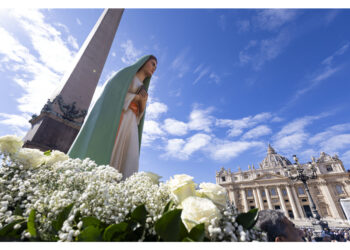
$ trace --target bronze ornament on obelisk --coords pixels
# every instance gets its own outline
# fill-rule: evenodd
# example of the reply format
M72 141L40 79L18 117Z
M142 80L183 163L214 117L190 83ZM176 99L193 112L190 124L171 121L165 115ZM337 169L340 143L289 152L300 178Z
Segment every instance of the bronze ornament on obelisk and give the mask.
M59 86L44 106L41 111L40 115L33 115L29 122L33 125L23 139L24 143L24 147L41 149L42 151L51 150L59 150L66 153L69 149L80 129L83 123L108 55L123 13L124 9L105 9L79 51L72 66L63 77Z

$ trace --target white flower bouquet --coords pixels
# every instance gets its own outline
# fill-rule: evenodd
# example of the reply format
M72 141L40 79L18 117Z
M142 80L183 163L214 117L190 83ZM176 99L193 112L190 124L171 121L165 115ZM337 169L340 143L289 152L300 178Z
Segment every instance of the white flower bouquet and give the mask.
M0 241L167 241L266 241L266 234L254 228L257 217L257 210L252 210L248 213L238 214L234 207L227 205L227 199L226 190L220 186L210 183L203 183L199 185L200 189L196 190L196 184L192 181L193 177L186 175L175 175L166 182L159 182L160 176L152 173L137 173L123 181L120 173L110 166L99 166L93 161L89 159L71 159L60 151L44 152L34 149L22 148L23 144L20 139L14 136L0 137L0 151L2 162L0 169Z

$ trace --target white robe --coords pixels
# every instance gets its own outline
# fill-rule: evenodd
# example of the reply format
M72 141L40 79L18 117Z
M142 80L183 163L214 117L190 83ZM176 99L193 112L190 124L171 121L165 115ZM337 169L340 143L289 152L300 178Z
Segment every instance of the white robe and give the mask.
M126 95L122 112L123 112L123 116L122 121L120 125L111 156L110 165L117 169L122 174L124 179L132 175L133 173L138 172L139 166L139 146L138 125L144 113L143 112L137 116L135 114L130 108L129 110L129 105L136 95L137 91L142 84L142 83L135 75Z

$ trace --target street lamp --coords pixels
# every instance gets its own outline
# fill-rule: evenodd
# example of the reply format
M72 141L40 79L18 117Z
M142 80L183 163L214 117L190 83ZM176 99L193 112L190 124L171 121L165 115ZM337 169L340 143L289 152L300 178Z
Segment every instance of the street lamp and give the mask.
M317 164L313 161L314 162L309 162L307 167L304 167L300 164L296 155L293 155L293 159L295 162L293 170L296 170L296 173L290 168L287 169L288 173L288 177L293 181L298 181L300 180L303 184L311 206L311 211L314 219L312 223L316 232L321 232L324 228L328 228L328 226L327 222L321 220L321 217L318 212L316 208L316 206L312 198L308 187L307 182L310 179L317 179L317 174L315 164Z

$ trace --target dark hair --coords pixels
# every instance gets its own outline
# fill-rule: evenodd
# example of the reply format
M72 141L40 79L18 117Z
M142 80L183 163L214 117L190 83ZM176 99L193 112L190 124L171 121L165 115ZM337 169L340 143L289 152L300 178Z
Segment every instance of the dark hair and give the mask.
M153 59L157 62L157 59L154 55L150 55L150 56L146 62L139 68L137 72L139 72L144 66L147 62Z
M273 210L268 210L270 209L266 210L263 210L259 212L258 220L256 224L256 226L267 233L268 241L272 242L273 240L274 242L276 237L281 236L287 237L287 235L285 231L286 227L284 220L285 217L283 213L279 211Z

